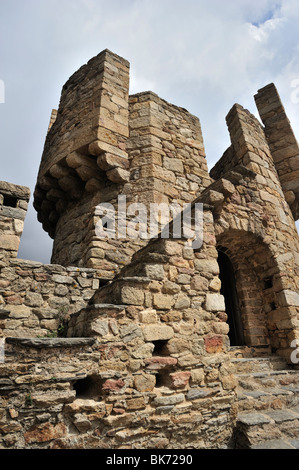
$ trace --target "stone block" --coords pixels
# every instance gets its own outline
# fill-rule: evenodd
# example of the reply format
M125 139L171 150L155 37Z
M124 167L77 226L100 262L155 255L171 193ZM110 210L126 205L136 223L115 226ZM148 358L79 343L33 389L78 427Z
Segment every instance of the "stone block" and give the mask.
M91 333L104 337L109 334L109 327L108 320L103 320L97 319L93 321L92 321L90 325L90 329Z
M157 314L156 310L152 309L147 309L140 312L139 313L139 319L141 323L156 323L157 321Z
M189 382L189 380L191 376L191 372L189 371L178 371L180 372L175 372L170 374L169 376L171 380L172 387L175 388L183 388L187 386Z
M165 310L169 309L174 305L175 301L175 300L173 297L173 296L166 294L162 294L158 293L160 294L153 294L153 306L158 309L165 309Z
M182 393L180 393L180 394L161 397L156 397L153 402L154 405L159 406L166 406L173 405L181 403L185 400L185 395Z
M156 382L156 380L155 375L149 374L139 374L141 375L137 375L134 379L134 386L138 392L151 392L155 386Z
M124 183L130 180L130 172L124 169L120 168L114 168L112 169L107 171L107 176L112 182L117 183Z
M163 165L165 169L170 170L177 173L184 173L184 168L182 160L181 160L177 158L173 158L167 157L165 156L163 159Z
M59 423L55 425L48 422L39 425L35 425L25 432L24 436L26 444L47 442L56 439L63 438L67 433L67 426L63 423Z
M167 341L167 342L163 349L163 354L165 350L165 353L170 355L175 354L180 354L189 351L190 347L190 343L186 340L181 338L177 338L175 337Z
M103 383L102 388L102 390L108 393L111 392L117 392L123 388L125 386L125 382L121 379L113 380L115 379L108 379Z
M105 171L110 170L116 167L122 168L126 170L129 168L129 162L127 158L125 158L109 153L104 153L104 152L98 156L97 159L97 164L99 168Z
M119 328L120 332L120 338L121 336L123 342L127 343L136 339L137 338L142 337L142 331L140 327L133 323L130 323L130 324L123 326Z
M143 305L144 299L144 292L140 289L130 286L123 286L121 289L121 303L131 305Z
M179 292L181 288L181 287L174 282L167 280L164 284L162 289L163 293L168 294L175 294Z
M188 296L184 294L180 293L177 298L175 303L174 308L179 310L188 308L189 307L191 302Z
M25 300L25 304L32 307L40 307L43 303L43 299L41 295L41 294L33 292L28 292L26 295Z
M145 341L155 341L168 340L172 338L174 334L174 333L173 329L169 326L156 324L157 325L147 325L143 327L142 328L143 334Z
M204 277L200 275L195 275L192 279L190 285L190 286L192 290L201 291L207 291L208 287L208 280Z
M210 336L206 336L204 340L205 342L205 348L208 353L212 354L221 352L223 348L223 337L220 335L208 335Z
M218 263L216 259L195 259L194 261L194 265L195 269L199 272L208 273L215 274L213 275L219 274L219 267Z
M145 268L145 276L151 279L158 280L163 280L164 278L164 269L163 265L156 264L158 265L146 264L144 270Z
M279 301L282 307L283 306L295 306L299 307L299 294L296 292L289 290L285 290L278 294Z
M0 248L11 251L18 251L20 239L17 235L9 234L1 234L0 237Z

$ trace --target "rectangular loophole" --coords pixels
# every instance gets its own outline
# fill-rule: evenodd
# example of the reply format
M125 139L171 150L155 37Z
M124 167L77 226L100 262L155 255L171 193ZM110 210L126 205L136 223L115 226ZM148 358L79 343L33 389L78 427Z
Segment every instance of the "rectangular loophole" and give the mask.
M265 290L269 289L273 287L273 280L270 276L269 278L265 278L264 281L264 290Z
M156 340L158 341L153 341L154 346L153 355L154 356L159 356L167 354L166 350L165 352L165 347L168 341L166 340Z

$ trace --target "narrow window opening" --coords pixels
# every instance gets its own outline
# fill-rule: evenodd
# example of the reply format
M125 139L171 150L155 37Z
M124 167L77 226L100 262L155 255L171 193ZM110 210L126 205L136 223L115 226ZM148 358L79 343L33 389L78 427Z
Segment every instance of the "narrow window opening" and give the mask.
M163 382L164 382L162 375L163 374L158 373L157 375L156 373L156 383L155 387L158 388L163 386Z

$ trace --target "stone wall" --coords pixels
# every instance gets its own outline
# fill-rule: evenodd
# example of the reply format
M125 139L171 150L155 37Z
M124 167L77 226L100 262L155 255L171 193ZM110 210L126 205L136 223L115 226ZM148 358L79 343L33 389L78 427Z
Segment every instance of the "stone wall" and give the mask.
M236 382L232 374L228 353L228 327L224 310L224 300L221 295L212 214L207 207L204 212L205 235L202 247L195 252L186 245L187 239L167 240L160 238L152 241L133 256L132 263L122 269L117 278L97 291L88 306L71 315L67 328L67 338L28 340L20 338L6 338L6 352L8 359L2 369L2 388L9 411L1 421L4 445L35 448L123 448L142 449L165 448L227 448L231 439L236 415L235 398ZM23 365L22 373L14 374L13 369L18 363ZM14 357L14 365L9 361Z
M276 88L274 84L270 84L257 92L255 96L256 103L260 116L265 127L265 133L279 177L286 199L290 206L295 220L299 219L299 186L298 182L299 174L299 146L284 108Z

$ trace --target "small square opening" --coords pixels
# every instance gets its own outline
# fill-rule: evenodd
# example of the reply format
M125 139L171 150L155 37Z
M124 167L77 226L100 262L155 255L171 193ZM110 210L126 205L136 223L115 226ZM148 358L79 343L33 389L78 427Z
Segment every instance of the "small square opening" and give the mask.
M97 400L101 399L102 393L102 381L99 377L95 376L87 376L86 378L80 379L73 384L73 388L76 392L76 398L87 399L92 399Z

